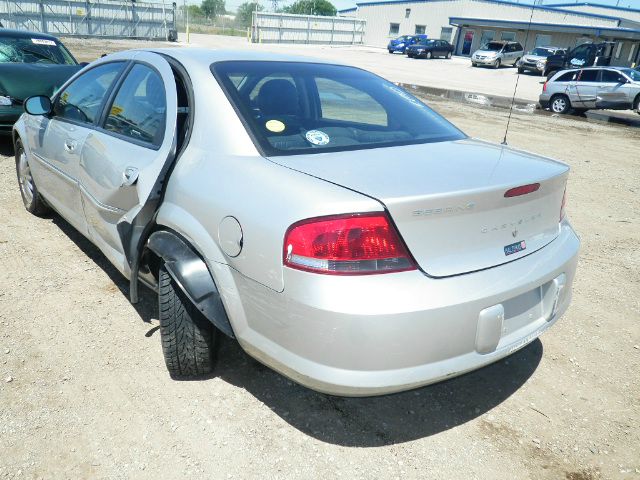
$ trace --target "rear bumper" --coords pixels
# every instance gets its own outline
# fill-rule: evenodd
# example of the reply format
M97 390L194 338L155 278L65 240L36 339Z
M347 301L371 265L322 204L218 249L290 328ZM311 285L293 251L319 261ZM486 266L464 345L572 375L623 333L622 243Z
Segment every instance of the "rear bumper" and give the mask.
M544 93L539 96L539 101L538 101L542 109L548 109L550 105L550 95L545 93Z
M558 238L541 250L511 263L474 273L434 280L418 271L360 277L335 277L285 269L285 291L279 294L234 272L234 280L241 292L242 312L230 315L235 334L244 349L260 361L309 388L334 395L361 396L391 393L429 384L479 368L507 356L531 342L552 325L566 311L571 299L571 288L576 269L579 241L569 223L564 221Z

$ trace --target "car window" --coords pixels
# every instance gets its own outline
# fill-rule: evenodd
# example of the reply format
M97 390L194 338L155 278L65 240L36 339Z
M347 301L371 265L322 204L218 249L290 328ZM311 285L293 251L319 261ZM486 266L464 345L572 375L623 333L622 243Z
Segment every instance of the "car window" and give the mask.
M259 148L266 156L289 155L364 149L433 142L465 138L459 130L403 89L373 74L354 67L301 62L254 61L225 61L212 64L211 69ZM239 76L247 77L244 87L237 88L232 80ZM260 85L253 100L247 92L254 85Z
M54 113L57 117L84 123L95 124L107 91L123 68L124 62L114 62L95 67L78 77L58 95L54 105Z
M164 133L166 122L166 95L163 81L159 74L148 66L137 64L130 70L121 86L113 102L106 120L104 129L145 143L160 144Z
M610 70L602 70L602 82L613 83L626 83L626 78L620 73L616 71Z
M565 73L561 75L555 80L553 81L558 82L567 82L574 81L577 77L577 75L578 71L571 71Z
M514 47L514 51L518 51L523 50L523 48L521 44L517 43L512 47Z
M316 78L315 82L320 100L321 111L323 119L337 120L347 122L352 122L356 121L369 124L387 126L387 114L384 108L368 94L358 89L337 81L326 78Z
M51 39L41 38L24 38L4 37L0 36L0 63L28 63L55 64L76 65L77 63L73 57L63 45Z
M583 70L580 76L579 81L580 82L596 82L598 79L598 70Z
M482 46L482 50L495 51L501 51L504 45L504 44L497 42L488 42L483 48Z

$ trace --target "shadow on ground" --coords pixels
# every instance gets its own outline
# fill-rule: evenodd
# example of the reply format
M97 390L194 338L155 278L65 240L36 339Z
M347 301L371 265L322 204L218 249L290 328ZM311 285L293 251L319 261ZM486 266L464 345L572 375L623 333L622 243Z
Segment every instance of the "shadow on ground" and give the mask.
M294 383L249 357L235 341L222 336L218 357L218 362L214 375L231 384L248 391L293 427L323 442L352 447L372 447L397 444L437 434L465 423L496 407L521 387L534 372L540 361L543 351L542 343L538 340L510 357L472 373L430 386L393 395L364 398L343 398L318 393ZM128 282L109 262L97 248L59 216L53 215L52 220L83 252L105 271L124 296L128 295ZM156 294L145 288L141 288L141 300L135 307L141 319L147 323L157 315ZM157 341L156 326L144 335Z
M14 153L13 145L10 137L8 136L0 136L0 155L9 156L9 157L13 157Z

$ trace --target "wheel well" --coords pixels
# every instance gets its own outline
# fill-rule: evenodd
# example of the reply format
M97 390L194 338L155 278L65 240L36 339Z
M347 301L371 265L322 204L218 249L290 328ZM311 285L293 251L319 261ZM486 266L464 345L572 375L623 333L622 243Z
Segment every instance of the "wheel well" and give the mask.
M640 109L640 93L638 93L635 98L632 106L637 109Z

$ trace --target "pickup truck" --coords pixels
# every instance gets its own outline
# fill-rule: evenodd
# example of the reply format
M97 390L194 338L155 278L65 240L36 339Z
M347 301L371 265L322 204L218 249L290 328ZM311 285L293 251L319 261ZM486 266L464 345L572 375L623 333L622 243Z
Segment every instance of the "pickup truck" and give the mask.
M602 42L600 43L588 43L582 44L564 54L552 55L547 57L546 62L546 70L547 78L553 77L558 71L573 68L581 68L595 66L609 66L610 64L615 42Z

